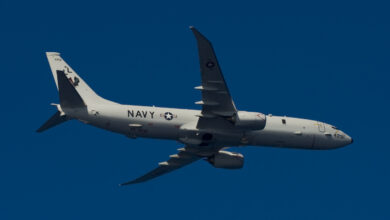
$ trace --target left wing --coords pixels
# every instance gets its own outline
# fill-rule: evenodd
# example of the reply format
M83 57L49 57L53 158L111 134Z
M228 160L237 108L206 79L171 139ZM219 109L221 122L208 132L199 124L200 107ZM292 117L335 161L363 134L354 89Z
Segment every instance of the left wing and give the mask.
M128 185L133 184L144 182L157 177L175 170L185 166L198 160L202 158L203 157L199 156L192 151L190 147L186 146L188 147L178 149L179 153L178 154L170 155L170 159L168 161L160 162L158 167L146 174L138 178L131 181L120 184L120 186Z
M201 118L213 118L217 116L226 117L230 117L234 116L237 112L237 110L231 96L224 78L219 64L213 48L211 42L205 37L196 29L192 26L190 27L197 41L201 74L202 85L195 88L202 91L202 101L196 102L196 104L202 105L202 113Z

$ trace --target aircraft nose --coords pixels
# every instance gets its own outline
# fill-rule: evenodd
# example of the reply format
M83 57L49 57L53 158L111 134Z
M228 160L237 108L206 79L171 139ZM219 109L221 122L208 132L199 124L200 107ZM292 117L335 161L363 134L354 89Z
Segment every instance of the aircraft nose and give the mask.
M342 132L340 132L343 136L340 136L342 137L344 136L344 138L339 139L339 142L338 142L340 145L340 147L346 146L352 144L354 140L353 139L353 138L344 132L340 131Z
M352 137L348 135L346 135L347 137L346 143L347 142L345 145L349 145L353 143L354 141Z

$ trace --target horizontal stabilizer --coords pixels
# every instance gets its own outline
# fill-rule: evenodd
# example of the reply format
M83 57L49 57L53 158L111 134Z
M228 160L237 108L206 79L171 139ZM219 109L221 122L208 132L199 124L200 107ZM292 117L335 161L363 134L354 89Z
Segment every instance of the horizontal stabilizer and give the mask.
M70 119L65 115L61 115L61 112L59 111L57 111L54 115L39 128L36 132L42 132L46 130L62 123Z

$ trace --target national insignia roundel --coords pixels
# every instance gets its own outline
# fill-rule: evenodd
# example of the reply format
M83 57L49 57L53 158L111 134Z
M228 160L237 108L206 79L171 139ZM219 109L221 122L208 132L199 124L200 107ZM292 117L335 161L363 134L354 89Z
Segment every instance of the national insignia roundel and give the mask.
M164 118L167 120L172 120L173 118L174 117L172 113L168 112L167 111L164 115Z
M211 68L213 68L215 65L215 63L211 61L209 61L206 63L206 67Z

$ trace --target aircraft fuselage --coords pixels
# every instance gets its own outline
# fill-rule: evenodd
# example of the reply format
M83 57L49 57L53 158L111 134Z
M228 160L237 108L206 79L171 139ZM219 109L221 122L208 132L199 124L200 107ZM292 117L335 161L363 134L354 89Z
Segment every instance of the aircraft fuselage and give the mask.
M331 149L341 147L351 143L352 139L340 130L328 124L317 121L305 119L267 115L266 118L266 126L260 130L254 130L238 128L233 125L228 125L224 128L204 130L196 127L199 119L200 111L196 110L142 106L124 105L113 103L111 104L88 106L87 109L63 109L68 116L79 120L85 123L107 130L125 135L131 138L141 137L163 139L176 140L185 144L196 144L207 143L203 146L214 146L216 142L219 147L244 146L249 145L293 148L314 149ZM205 142L204 138L205 134L212 135Z

